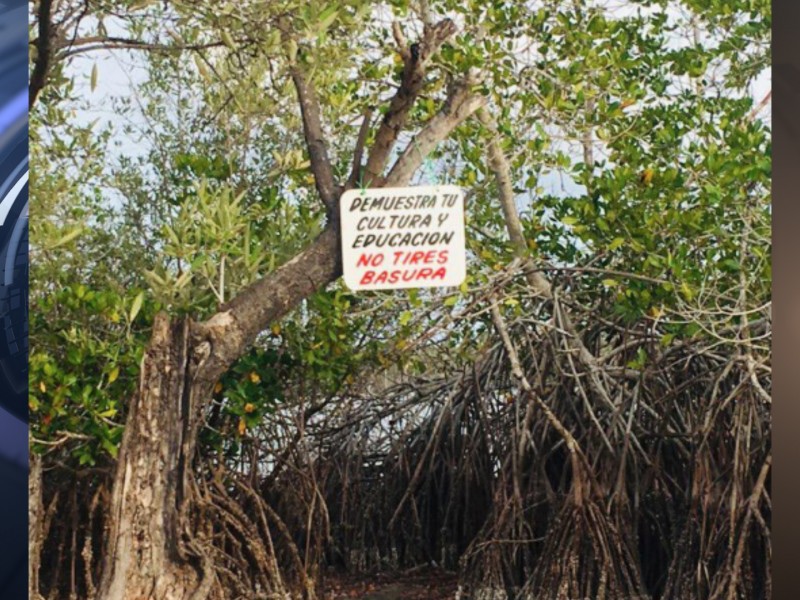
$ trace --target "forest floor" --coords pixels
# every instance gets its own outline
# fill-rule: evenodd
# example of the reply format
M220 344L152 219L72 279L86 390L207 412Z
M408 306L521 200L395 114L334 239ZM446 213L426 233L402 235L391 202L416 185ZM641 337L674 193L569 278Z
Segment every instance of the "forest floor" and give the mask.
M423 571L378 573L371 575L327 575L321 599L328 600L360 599L365 600L451 600L455 597L457 586L457 578L455 574L433 569L427 569Z

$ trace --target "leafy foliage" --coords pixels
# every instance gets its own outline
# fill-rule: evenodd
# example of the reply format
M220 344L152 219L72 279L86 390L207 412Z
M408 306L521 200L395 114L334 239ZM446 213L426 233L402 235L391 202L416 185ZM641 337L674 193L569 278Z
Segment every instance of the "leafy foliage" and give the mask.
M458 184L467 190L468 279L459 289L355 294L337 281L305 301L265 332L216 385L201 444L203 456L219 455L237 475L247 471L295 530L306 533L306 568L324 555L329 515L316 502L339 507L352 471L369 481L376 463L389 495L369 505L366 486L358 520L372 513L387 528L399 514L411 531L420 524L398 508L412 496L433 524L438 510L430 490L487 481L504 495L508 438L538 444L537 473L524 484L542 511L496 506L491 527L470 520L457 544L480 575L545 591L549 571L532 563L558 554L529 543L519 555L494 549L495 539L525 539L554 513L575 516L560 533L601 545L617 538L598 508L558 504L578 476L568 471L565 451L545 418L523 419L493 308L510 323L530 379L541 368L537 393L595 454L593 467L641 476L648 455L667 465L646 475L670 491L650 490L642 522L650 526L666 493L692 501L689 468L682 453L693 452L718 466L733 457L744 466L736 485L754 485L766 449L740 454L765 439L762 407L768 386L770 282L770 131L752 87L768 67L771 8L766 0L634 0L614 8L599 2L442 0L210 2L92 2L90 17L72 15L76 40L56 53L50 79L32 115L31 407L35 450L89 466L114 458L153 316L160 310L205 320L247 286L294 258L323 229L327 218L318 196L290 69L299 65L317 90L334 176L343 183L353 171L353 151L366 116L370 146L405 66L392 37L416 39L425 26L449 16L459 29L435 56L400 142L405 145L444 105L455 82L474 70L497 131L476 120L466 121L426 159L414 182ZM505 156L527 247L512 244L486 148L496 141ZM722 582L664 579L645 568L650 593L721 590ZM578 373L568 347L576 339L593 353L607 379L580 395L592 373ZM519 275L529 260L552 284L555 296L545 303ZM116 95L117 79L93 60L110 52L129 67L130 77ZM712 421L720 413L738 441L732 451L720 430L691 428ZM372 551L340 522L337 541L356 552ZM654 549L655 562L686 557L677 544ZM605 436L621 434L617 413L627 415L627 433L613 446ZM595 588L588 576L574 588L589 596ZM722 391L747 400L735 410ZM613 411L602 394L605 385L614 390ZM654 415L673 430L662 439ZM487 422L498 439L484 440ZM451 551L428 539L433 552ZM630 584L625 568L616 585ZM427 464L426 489L417 486ZM447 479L457 461L465 469Z

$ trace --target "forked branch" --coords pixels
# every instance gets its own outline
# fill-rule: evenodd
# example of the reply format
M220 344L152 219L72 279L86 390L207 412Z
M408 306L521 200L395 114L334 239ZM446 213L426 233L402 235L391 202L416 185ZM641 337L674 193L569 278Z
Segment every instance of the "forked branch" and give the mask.
M421 165L424 160L435 148L439 143L450 135L452 131L479 109L486 104L486 97L471 91L476 81L475 75L466 78L454 86L443 107L413 139L407 146L390 171L385 181L386 185L400 185L406 183L413 175Z
M455 33L456 26L451 19L444 19L435 25L424 29L422 40L405 48L405 39L398 25L394 25L394 38L401 47L399 51L404 64L400 85L388 108L377 134L369 155L365 169L365 182L382 183L381 175L392 150L407 121L409 113L423 86L428 63L445 41Z

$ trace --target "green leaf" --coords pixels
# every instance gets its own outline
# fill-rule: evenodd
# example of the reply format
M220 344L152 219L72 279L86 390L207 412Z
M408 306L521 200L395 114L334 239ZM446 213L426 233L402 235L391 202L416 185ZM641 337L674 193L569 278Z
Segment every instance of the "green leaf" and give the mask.
M616 237L610 242L608 246L609 250L613 251L619 248L625 244L625 238L620 237Z
M128 322L132 324L139 313L142 307L144 299L144 292L140 292L135 298L131 306L128 318Z
M338 7L335 5L330 5L320 13L317 25L318 31L321 33L326 31L336 19L338 15Z
M221 37L223 42L226 46L232 50L236 50L237 46L230 34L225 28L221 32Z
M60 238L50 246L50 249L54 249L65 245L79 236L83 232L84 228L82 227L77 227L66 234Z
M212 79L210 70L200 55L196 53L194 56L194 61L200 75L209 83Z
M298 44L293 38L288 40L287 45L287 57L290 64L293 64L296 60L297 55L298 51Z
M137 0L132 2L128 9L131 13L146 8L151 5L155 3L156 0Z

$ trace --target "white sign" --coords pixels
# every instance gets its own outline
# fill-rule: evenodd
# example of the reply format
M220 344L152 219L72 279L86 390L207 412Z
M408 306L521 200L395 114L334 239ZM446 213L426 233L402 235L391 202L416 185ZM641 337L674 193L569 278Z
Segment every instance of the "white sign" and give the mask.
M341 200L342 259L345 284L352 290L369 290L456 286L462 283L466 275L463 191L455 185L397 188L356 189L345 192Z

